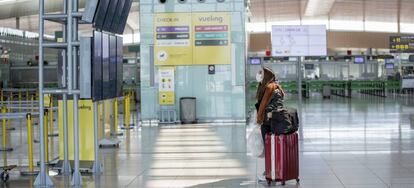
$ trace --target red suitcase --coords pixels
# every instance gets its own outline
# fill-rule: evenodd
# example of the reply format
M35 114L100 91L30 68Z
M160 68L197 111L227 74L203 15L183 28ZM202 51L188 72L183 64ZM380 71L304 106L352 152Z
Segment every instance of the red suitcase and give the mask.
M295 180L299 183L299 165L298 142L298 135L295 131L295 133L287 135L281 135L267 134L265 138L265 174L267 182L270 185L273 181L282 183L282 185L285 185L285 181L291 180Z

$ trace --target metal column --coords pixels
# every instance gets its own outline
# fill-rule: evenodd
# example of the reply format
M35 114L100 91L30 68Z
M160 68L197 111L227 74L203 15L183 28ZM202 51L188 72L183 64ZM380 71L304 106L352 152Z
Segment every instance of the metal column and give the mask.
M68 5L69 10L68 15L68 21L67 23L69 28L68 33L73 35L70 40L67 41L68 45L68 48L72 48L72 53L67 54L73 57L72 61L67 63L72 64L72 69L69 69L69 75L73 74L72 75L72 79L68 82L73 82L72 86L74 90L78 89L77 83L78 61L77 62L78 52L79 48L72 45L73 39L78 41L78 23L77 19L74 19L72 13L78 11L78 0L71 0ZM73 117L74 127L73 132L74 130L74 168L72 180L72 186L82 186L82 179L79 168L80 168L79 153L79 122L78 105L79 93L73 93L73 105L74 113L73 111L74 116Z
M302 66L302 57L298 57L297 67L298 83L297 81L298 85L298 108L299 112L301 110L302 100L302 78L303 74L301 64Z
M99 159L99 141L98 143L99 137L99 127L100 125L98 123L98 109L99 107L98 102L94 102L93 104L94 116L94 141L95 157L93 165L93 172L97 174L103 173L102 172L102 165Z
M77 62L79 49L77 46L79 45L78 34L78 21L79 17L78 6L78 0L64 0L63 7L63 14L44 14L44 6L45 0L39 0L39 111L40 115L39 119L40 123L40 138L43 138L44 134L45 123L43 119L44 115L44 109L43 105L44 99L44 94L52 94L63 95L63 113L64 145L64 161L62 167L62 173L67 174L71 173L71 169L68 158L68 130L67 103L68 95L73 95L73 101L74 115L73 119L74 125L74 167L72 185L78 187L82 185L82 178L79 171L79 127L78 108L79 90L77 84ZM44 59L43 48L56 48L63 49L64 56L63 70L63 88L49 89L44 89L43 72L43 63ZM55 20L59 19L63 25L64 42L60 43L48 42L43 42L44 30L44 20ZM43 139L40 139L40 172L34 184L35 186L42 187L48 187L53 186L53 183L48 175L48 171L46 167L44 151L45 151L45 143Z
M299 119L302 120L302 100L302 78L303 74L301 64L302 66L302 58L304 57L298 57L297 68L298 81L297 79L298 87L298 102L297 100L298 109L297 107ZM300 126L299 127L299 135L302 140L303 138L303 130L302 121L299 121Z
M63 155L64 160L61 169L62 167L62 173L67 175L71 173L71 165L70 167L68 152L69 154L68 147L68 129L67 108L67 95L65 92L63 95L63 130L64 150L64 157ZM67 50L63 50L63 66L62 64L63 70L63 81L62 85L66 89L68 80L67 79L67 63L66 59L67 55ZM66 25L63 25L63 40L67 42L67 33L69 33L65 30L67 29ZM64 9L64 14L67 14L68 10L67 5L67 1L69 0L64 0L64 5L63 3Z
M71 169L68 153L69 155L68 146L68 128L67 109L67 94L63 94L63 131L64 149L64 160L62 166L62 173L65 174L69 174L71 173Z
M46 187L53 186L53 183L48 174L48 170L46 166L45 159L45 148L44 131L45 127L44 116L44 93L43 89L44 89L43 71L44 59L43 48L44 26L44 18L43 20L44 12L44 0L39 0L39 61L38 65L39 69L38 68L39 84L39 114L40 140L40 171L34 183L35 186Z

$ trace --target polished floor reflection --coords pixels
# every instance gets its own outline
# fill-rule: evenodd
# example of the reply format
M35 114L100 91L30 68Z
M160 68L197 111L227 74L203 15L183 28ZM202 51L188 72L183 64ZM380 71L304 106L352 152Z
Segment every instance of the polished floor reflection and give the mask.
M348 99L336 98L329 100L306 100L302 107L302 126L300 132L300 186L295 181L287 182L286 188L298 187L311 188L334 188L338 187L355 188L379 188L386 187L405 188L414 187L414 107L413 101L409 98L389 98L385 99L373 97ZM264 161L250 156L246 149L246 138L252 126L232 125L181 125L177 126L145 127L129 131L119 138L122 142L119 149L100 149L104 166L104 172L101 176L83 175L83 187L196 187L268 187L257 182L256 175L262 173L264 169ZM25 128L20 129L16 122L13 123L19 128L11 133L11 146L16 150L1 156L1 161L7 157L7 164L27 165L27 145ZM18 169L12 171L9 182L5 184L0 184L4 187L31 187L34 178L20 176ZM56 175L52 177L56 187L70 187L70 178ZM52 158L57 156L57 138L54 138L53 151ZM295 101L286 101L289 106L296 106ZM38 159L38 151L34 157ZM272 187L282 187L278 184Z

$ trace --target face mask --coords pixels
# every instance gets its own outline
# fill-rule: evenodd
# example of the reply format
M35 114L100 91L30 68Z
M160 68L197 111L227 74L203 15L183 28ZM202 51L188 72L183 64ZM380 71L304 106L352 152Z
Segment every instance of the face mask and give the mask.
M258 73L256 75L256 81L258 82L262 82L263 78L262 74Z

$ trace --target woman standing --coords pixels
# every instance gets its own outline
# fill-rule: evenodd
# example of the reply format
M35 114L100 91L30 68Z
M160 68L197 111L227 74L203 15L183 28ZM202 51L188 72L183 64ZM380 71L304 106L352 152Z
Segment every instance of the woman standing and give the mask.
M269 118L271 118L272 111L278 108L283 107L283 101L285 93L281 87L276 81L276 76L270 68L264 67L263 70L258 73L257 78L259 84L256 96L257 101L256 105L257 113L257 124L261 126L261 130L263 139L264 140L265 134L271 132L271 130Z
M258 125L260 125L262 137L263 139L263 143L265 143L265 135L272 132L269 119L272 115L272 111L280 107L283 107L283 101L285 93L281 87L276 81L276 76L270 68L265 67L257 73L256 78L259 83L256 95L257 104L256 102L257 117L256 120ZM257 179L260 181L266 181L264 174Z

